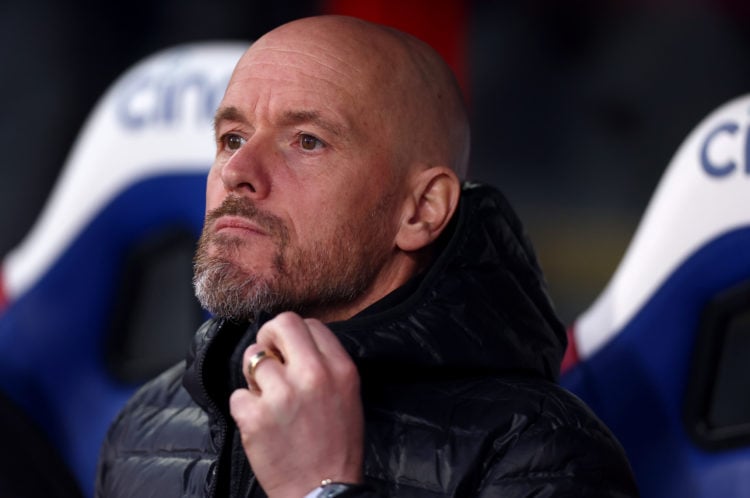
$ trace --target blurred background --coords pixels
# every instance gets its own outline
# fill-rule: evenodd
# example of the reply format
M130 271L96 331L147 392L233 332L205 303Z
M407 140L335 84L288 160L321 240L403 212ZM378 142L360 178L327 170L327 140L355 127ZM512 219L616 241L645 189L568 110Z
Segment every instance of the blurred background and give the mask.
M416 35L434 46L453 68L465 92L474 129L470 179L492 184L504 191L518 211L537 250L561 318L569 325L595 300L613 274L667 165L688 133L714 109L750 90L750 2L739 0L586 1L330 0L180 0L107 2L1 0L0 5L0 97L4 110L0 119L0 228L0 257L19 245L38 217L91 110L114 81L135 64L158 51L184 43L211 40L250 41L288 20L323 13L344 13L391 25ZM204 316L180 311L196 307L188 281L195 233L172 242L151 264L139 255L110 279L87 252L71 275L60 271L38 286L40 295L5 296L0 273L0 309L11 303L0 321L0 393L7 392L39 423L79 479L69 487L90 496L98 446L110 419L136 386L184 355L185 345ZM627 349L619 369L605 355L601 361L605 375L601 393L613 392L620 403L609 409L636 423L637 437L624 441L633 461L641 464L640 481L664 474L665 454L654 450L688 447L694 461L724 466L706 467L713 480L730 482L738 496L750 496L750 480L727 481L717 469L747 477L750 458L750 408L741 402L744 453L716 453L714 461L679 433L679 443L656 440L665 434L679 432L681 411L658 397L648 398L649 388L677 371L681 375L665 392L694 395L687 386L688 371L697 379L710 379L716 362L708 357L709 368L688 369L694 331L679 332L680 356L660 325L642 354ZM28 438L40 432L36 426L18 430L29 421L0 397L0 469L0 495L20 495L3 491L3 477L25 472L27 486L41 475L29 465L41 454L56 456L41 441L34 452ZM749 284L737 300L737 336L746 338L744 349L728 347L743 366L750 351ZM672 495L652 487L643 496L686 496L695 483L684 478L695 472L689 467L669 478L686 488ZM750 376L746 368L730 375L734 382L730 400L746 399ZM123 219L110 217L105 239L126 238ZM81 286L106 305L100 311L71 291ZM127 222L134 219L133 206L148 212L151 206L138 201L123 210ZM93 273L108 283L107 290L71 280L94 281ZM136 295L124 282L137 282L153 292ZM661 404L671 409L660 425L655 416ZM203 176L195 176L195 198L202 196ZM178 276L181 287L165 287L169 276ZM647 355L663 370L647 371ZM168 196L157 187L149 192L161 201ZM54 462L37 464L45 471L61 467ZM69 388L62 372L81 382ZM709 482L705 496L715 496L715 481ZM111 150L112 158L129 154L130 150ZM615 430L619 419L602 417ZM93 244L95 256L108 248ZM200 225L202 205L193 215ZM179 199L192 209L192 197ZM109 287L126 287L113 296ZM177 204L173 198L153 205ZM592 386L582 382L578 394ZM214 147L207 132L206 149Z
M83 121L107 86L136 61L158 50L182 42L210 39L251 40L284 21L323 12L349 12L399 26L427 39L449 59L464 86L471 109L474 132L472 178L498 185L517 207L536 246L560 314L567 324L589 305L612 274L660 176L682 139L710 110L750 89L750 2L729 0L677 1L466 1L401 2L180 0L111 2L3 0L0 6L0 94L4 110L0 122L0 147L5 153L0 172L0 254L5 254L22 239L41 209Z

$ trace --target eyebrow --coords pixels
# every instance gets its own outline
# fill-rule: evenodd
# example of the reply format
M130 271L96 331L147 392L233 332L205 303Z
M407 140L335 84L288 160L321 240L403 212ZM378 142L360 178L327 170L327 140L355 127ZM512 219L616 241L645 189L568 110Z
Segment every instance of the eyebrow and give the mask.
M219 124L223 121L235 121L245 123L247 123L247 121L239 109L233 106L223 107L217 110L214 119L213 128L214 126L214 134L218 130Z
M345 127L329 120L323 117L318 111L310 110L288 110L283 113L279 123L282 126L290 126L302 124L312 124L326 130L334 135L343 138ZM236 106L220 107L216 113L213 124L215 134L222 121L233 121L245 124L249 122L241 111Z

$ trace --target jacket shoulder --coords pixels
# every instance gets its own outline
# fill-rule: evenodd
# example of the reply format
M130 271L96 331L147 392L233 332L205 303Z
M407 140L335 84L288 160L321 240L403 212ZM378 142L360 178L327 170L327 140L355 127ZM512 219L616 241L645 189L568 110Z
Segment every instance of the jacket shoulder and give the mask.
M368 411L368 447L375 455L366 462L366 474L385 491L393 495L407 494L417 496L532 496L623 497L638 496L632 473L621 445L602 422L578 398L551 381L527 378L479 377L473 380L431 382L393 386L379 396Z
M634 477L623 448L605 424L578 397L553 382L517 381L505 384L505 391L513 391L513 426L509 431L499 431L493 439L493 450L487 463L488 470L482 478L479 496L536 496L625 497L639 496Z

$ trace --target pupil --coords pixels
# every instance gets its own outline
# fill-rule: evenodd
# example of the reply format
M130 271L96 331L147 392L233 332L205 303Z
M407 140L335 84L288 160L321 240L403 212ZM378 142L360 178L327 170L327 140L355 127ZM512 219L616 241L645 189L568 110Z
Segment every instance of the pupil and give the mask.
M311 150L315 147L315 140L313 137L307 136L303 136L302 139L302 146L304 149Z

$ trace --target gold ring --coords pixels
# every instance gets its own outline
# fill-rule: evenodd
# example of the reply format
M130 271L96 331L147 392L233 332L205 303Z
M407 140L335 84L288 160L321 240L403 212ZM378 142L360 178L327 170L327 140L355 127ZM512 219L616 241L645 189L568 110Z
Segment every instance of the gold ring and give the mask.
M249 386L252 390L261 391L255 379L255 372L258 366L263 360L268 359L273 359L278 360L278 357L275 353L264 350L260 350L252 356L250 358L248 364L248 370Z

